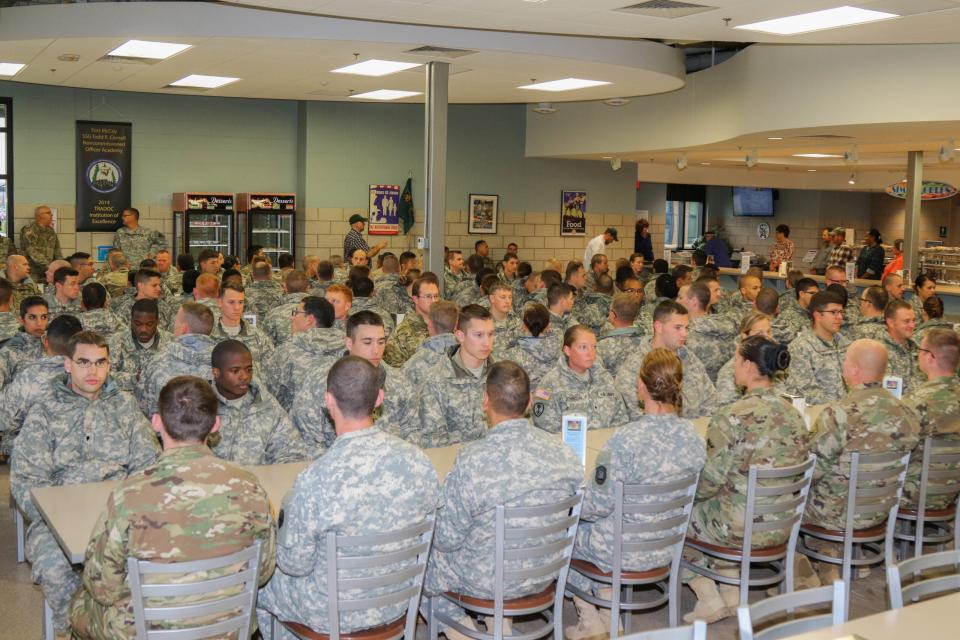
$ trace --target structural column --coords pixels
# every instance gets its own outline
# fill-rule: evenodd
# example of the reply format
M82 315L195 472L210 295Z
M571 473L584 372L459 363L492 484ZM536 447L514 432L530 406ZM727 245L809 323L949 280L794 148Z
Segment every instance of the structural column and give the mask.
M921 199L923 180L923 151L909 151L907 158L907 183L905 209L903 258L904 279L912 281L904 284L909 287L918 273L919 251L919 226L921 207Z
M425 219L425 234L427 241L425 266L429 270L441 277L444 269L444 246L445 238L444 229L446 214L445 204L447 153L448 93L449 64L441 62L428 62L426 70L425 130ZM440 277L441 290L444 278Z

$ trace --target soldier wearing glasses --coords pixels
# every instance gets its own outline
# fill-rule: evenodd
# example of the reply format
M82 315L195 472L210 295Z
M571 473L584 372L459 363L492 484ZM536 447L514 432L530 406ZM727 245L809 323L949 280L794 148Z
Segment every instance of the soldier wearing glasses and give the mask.
M839 333L843 322L843 305L840 297L829 291L822 291L815 294L809 302L808 309L812 318L810 326L799 334L790 344L791 363L786 387L790 393L805 397L808 404L823 404L836 401L845 395L845 390L842 372L844 356L850 342Z

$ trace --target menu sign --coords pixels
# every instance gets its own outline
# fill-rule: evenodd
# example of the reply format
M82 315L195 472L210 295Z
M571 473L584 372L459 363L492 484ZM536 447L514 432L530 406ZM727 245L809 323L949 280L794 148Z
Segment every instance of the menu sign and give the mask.
M284 210L295 211L295 195L263 194L250 194L249 199L249 205L250 209Z
M121 226L122 211L131 205L132 125L128 123L77 121L76 202L76 231L114 231Z

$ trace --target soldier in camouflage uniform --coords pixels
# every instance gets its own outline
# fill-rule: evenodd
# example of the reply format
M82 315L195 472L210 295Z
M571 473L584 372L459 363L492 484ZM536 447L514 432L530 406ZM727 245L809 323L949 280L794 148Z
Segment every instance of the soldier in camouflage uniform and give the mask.
M252 281L245 288L245 312L256 315L259 327L265 318L268 312L281 304L281 300L284 294L284 288L272 280L272 269L270 263L265 260L255 262L251 271Z
M520 277L516 279L512 285L514 314L521 315L526 304L535 301L534 297L537 291L542 288L542 281L539 273L531 272L528 276Z
M918 348L913 336L916 324L915 316L909 304L901 299L888 304L884 312L886 331L882 341L887 351L888 361L886 375L901 377L903 384L902 391L904 395L909 391L917 374L917 361ZM923 375L921 371L919 375L922 380Z
M884 311L889 301L889 296L881 286L869 286L861 293L859 299L859 316L855 321L845 324L842 330L843 335L850 341L866 338L882 341L887 333L884 318Z
M164 234L152 229L141 227L139 223L140 212L134 208L126 208L122 214L122 226L115 232L112 244L114 248L121 250L134 265L139 265L144 259L155 257L159 251L167 248L167 243Z
M513 294L511 285L495 278L487 287L489 293L486 306L490 311L494 321L494 338L497 351L501 352L511 347L520 330L521 319L513 311Z
M551 504L573 495L583 483L583 472L579 461L571 449L533 426L523 417L529 405L530 392L529 379L516 363L503 362L492 366L482 382L482 405L490 426L485 438L461 448L443 487L431 555L428 566L424 598L450 591L480 598L492 598L494 585L494 528L495 510L498 505L517 507ZM555 574L505 584L505 598L514 598L541 592L556 578ZM439 609L465 626L474 628L472 619L448 600L439 598ZM550 534L549 540L529 539L508 544L508 548L530 546L560 539L564 531ZM523 526L540 527L550 522L542 517L525 522ZM559 554L538 559L530 568L555 561ZM492 619L488 619L488 633L492 633Z
M934 295L929 297L924 303L923 314L923 321L916 328L914 335L914 342L920 344L927 333L933 329L943 329L955 331L960 330L960 325L957 325L943 317L944 311L943 300L938 296Z
M481 438L485 434L486 424L481 404L483 381L493 363L490 356L494 347L493 321L489 312L478 305L469 305L461 310L458 326L455 333L459 345L450 349L446 358L425 372L423 384L417 392L419 402L415 418L403 424L402 437L425 448L438 447Z
M755 309L755 303L757 295L762 287L762 283L761 279L753 275L746 274L741 276L738 281L738 292L732 295L726 297L726 303L722 311L723 314L732 317L735 322L739 322L742 317Z
M376 302L376 306L394 315L406 314L413 312L413 302L399 274L392 271L384 274L375 281L374 297ZM384 265L396 259L388 255L384 261Z
M361 311L368 310L378 315L382 319L387 339L395 329L395 323L390 313L378 306L376 298L371 296L374 292L374 282L369 278L364 277L355 279L351 282L351 286L354 296L350 310L348 315L353 315Z
M262 371L262 365L267 359L274 348L273 344L265 333L254 324L242 318L246 308L245 291L244 286L226 282L221 288L219 304L222 316L215 322L209 336L218 342L232 338L240 341L246 345L253 355L255 375L260 376Z
M653 315L653 335L642 338L637 348L623 364L615 380L617 388L624 399L631 419L636 421L642 414L636 394L636 380L646 354L655 348L665 348L677 354L683 364L684 371L683 388L683 416L690 418L705 416L712 414L717 405L717 396L715 388L704 367L695 354L684 347L689 319L685 307L673 301L666 301L659 304Z
M739 400L746 389L735 382L735 369L736 357L734 356L722 367L718 373L716 384L718 399L718 406L725 406ZM776 340L769 316L758 312L754 312L741 319L739 333L736 339L736 348L745 339L751 336L759 335ZM783 392L787 373L781 371L775 374L773 384L776 390Z
M790 343L791 363L786 388L791 394L805 397L808 404L823 404L841 399L845 392L842 372L844 355L849 343L839 332L843 321L843 308L841 300L832 292L822 291L813 296L809 304L813 324Z
M446 255L443 277L444 283L444 298L448 300L452 299L462 283L470 281L473 277L465 270L463 256L461 251L457 250L451 250Z
M161 352L171 340L171 334L159 328L159 315L156 301L145 299L136 302L131 310L131 318L129 326L109 337L111 350L111 373L123 388L132 392L136 390L136 385L147 362Z
M27 415L12 456L10 485L18 506L31 522L27 532L26 553L32 565L32 578L41 585L46 601L52 609L55 630L66 630L69 600L80 585L79 573L71 565L38 511L31 497L31 490L38 487L72 484L119 479L154 462L159 454L159 447L147 421L137 413L135 400L109 379L109 352L103 338L95 333L82 332L73 336L68 346L69 357L63 361L67 374L55 378L52 392L48 399L33 406Z
M647 296L645 292L644 299L645 302L641 309L635 324L643 329L648 336L653 333L653 317L655 310L659 304L665 301L672 301L676 299L679 294L679 289L676 284L675 278L667 273L658 277L654 282L654 295Z
M107 295L106 289L100 284L96 282L91 282L83 286L81 293L81 311L77 315L86 331L95 331L109 339L115 333L127 330L128 321L106 309Z
M139 300L148 299L157 301L160 317L161 326L170 326L179 306L174 298L164 299L160 273L153 270L144 268L137 271L134 277L134 292L130 295L124 295L116 299L111 305L111 311L116 315L122 318L130 317L132 307Z
M600 285L604 290L590 291L585 291L576 297L571 314L576 323L585 325L597 334L607 321L612 301L613 283L609 276L603 274L600 278Z
M617 295L613 300L609 317L609 323L599 337L597 344L597 353L604 368L615 377L623 363L627 358L639 345L644 334L642 329L634 325L640 306L638 298L630 293L623 293Z
M914 413L882 387L881 383L886 367L886 355L882 343L866 339L856 341L847 350L843 373L850 391L843 399L827 407L818 415L813 431L816 435L812 449L818 457L804 517L805 523L834 530L843 529L845 525L851 452L879 453L894 452L901 454L913 450L919 440L920 426ZM855 516L856 529L871 527L887 519L885 510L882 515Z
M48 312L51 319L63 314L78 315L81 310L79 273L70 266L57 268L54 274L54 292L44 296L48 304Z
M718 371L732 357L738 324L730 314L718 315L709 315L707 311L709 307L710 290L703 282L683 286L679 294L678 300L687 310L690 318L685 348L693 352L704 366L710 379L716 383Z
M48 323L47 302L40 296L29 296L22 301L20 307L20 330L5 342L0 349L0 388L13 379L19 367L33 360L42 357L44 350L41 339L46 329Z
M310 284L309 280L303 271L293 270L288 273L283 285L285 293L277 306L268 311L258 324L278 348L291 338L291 320L293 312L297 310L299 303L308 295L307 290Z
M549 333L553 334L560 343L567 328L576 323L571 313L575 303L576 289L567 283L555 283L547 290L546 305L550 313L550 324Z
M7 340L17 333L21 325L16 307L13 306L13 288L10 282L6 279L0 278L0 347Z
M459 311L454 303L446 300L434 302L431 307L427 319L428 329L430 336L419 346L414 354L404 365L401 371L404 378L415 388L428 381L424 379L425 372L444 358L448 350L458 344L454 334L459 318Z
M556 433L561 432L563 415L577 415L585 417L589 428L596 429L615 427L628 422L628 414L622 398L616 389L613 375L596 362L596 338L590 329L583 325L575 325L566 331L561 355L555 364L538 383L533 394L532 419L534 425L548 432Z
M152 422L165 444L158 463L129 476L110 496L86 551L81 587L70 606L70 619L75 639L136 638L126 567L127 557L156 562L184 562L202 560L235 553L260 541L259 584L267 583L274 570L276 533L267 494L253 473L214 457L203 443L216 418L216 403L207 383L192 377L177 377L162 392L159 415ZM178 601L169 599L163 605L175 605Z
M683 477L699 474L704 464L706 451L704 443L691 422L677 416L680 410L682 365L676 355L666 350L654 350L645 357L638 379L638 396L644 403L647 412L639 421L630 422L618 429L598 453L593 473L589 473L574 553L575 558L588 561L604 572L612 571L614 536L614 484L619 481L625 484L661 484L676 481ZM571 640L608 635L612 625L609 616L601 618L593 604L574 597L579 619L577 627L566 629L565 637ZM626 571L645 571L669 565L672 559L669 550L654 552L636 552L624 555L623 566ZM609 587L593 582L575 570L568 573L568 584L581 590L608 597ZM631 524L651 521L658 518L638 514L626 517ZM635 534L624 541L629 543L643 540L645 536ZM643 451L657 451L657 456L635 455Z
M960 381L957 377L958 364L960 360L960 336L955 331L943 329L933 329L921 341L919 355L919 367L928 380L914 386L910 393L904 397L903 404L917 415L920 426L919 443L911 456L909 469L906 477L901 505L905 508L918 509L920 475L924 452L924 439L930 437L942 438L956 441L960 450ZM948 508L954 501L955 496L950 494L928 494L926 505L927 510L939 510Z
M422 276L414 283L412 294L414 305L414 310L406 314L403 320L397 327L387 344L383 360L393 367L401 367L413 354L421 343L429 337L426 320L430 307L435 301L440 299L439 286L434 276L426 277Z
M744 512L747 496L747 471L754 465L779 467L800 464L806 460L810 447L810 436L801 414L772 387L775 374L789 367L790 359L787 347L762 336L752 336L742 342L737 351L736 383L747 388L743 398L719 410L710 421L707 436L707 460L700 478L688 535L702 541L728 547L740 547L743 543ZM698 576L689 584L698 596L698 606L684 618L689 622L696 619L712 622L733 614L738 601L739 588L723 584L718 595L716 584L706 577ZM756 534L752 541L754 547L768 547L784 543L790 532L785 530ZM757 498L757 504L770 505L769 499ZM692 555L698 563L703 561L697 553ZM777 513L772 519L785 517L783 513Z
M308 452L299 434L283 409L272 395L253 380L252 357L248 348L237 340L226 340L216 345L211 356L212 386L218 402L218 414L221 420L219 430L209 436L207 442L216 456L244 466L286 463L306 459Z
M527 373L533 386L537 385L546 373L556 364L562 342L562 334L550 330L550 314L546 307L538 303L530 303L524 308L521 332L517 334L512 347L502 352L502 359L518 363Z
M12 239L4 235L0 235L0 264L5 264L8 256L11 254L17 253L17 249Z
M6 277L10 284L13 290L12 309L14 313L19 314L20 304L26 297L40 295L40 290L30 276L30 268L26 257L18 254L9 255L6 261Z
M20 232L20 241L19 245L29 262L31 275L35 281L43 281L48 264L54 260L63 258L58 237L52 225L52 212L49 206L41 205L34 210L34 222L23 227Z
M139 405L144 415L151 416L157 412L157 399L160 391L169 380L178 375L192 375L205 379L211 379L210 364L211 352L217 341L209 336L213 322L213 316L206 307L192 302L182 305L176 317L172 339L162 351L152 358L143 366L136 388L136 394Z
M347 357L335 363L327 377L328 409L337 429L337 437L330 449L299 475L294 486L284 499L277 547L277 570L272 580L261 590L257 603L261 631L269 640L269 615L284 621L299 622L318 632L329 633L326 537L328 532L351 536L382 534L412 526L423 521L434 512L439 488L435 469L423 452L384 431L371 417L380 395L379 375L375 368L361 358ZM357 611L342 611L339 618L340 632L364 629L390 622L404 614L406 601L389 606ZM342 571L344 577L373 577L381 574L383 568ZM366 598L383 595L382 590L371 589L351 596ZM364 555L368 550L354 548L351 555Z

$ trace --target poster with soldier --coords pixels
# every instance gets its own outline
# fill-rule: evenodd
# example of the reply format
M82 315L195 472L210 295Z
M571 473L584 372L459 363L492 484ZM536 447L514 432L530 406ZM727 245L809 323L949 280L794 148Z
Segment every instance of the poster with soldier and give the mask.
M561 200L562 204L561 223L561 236L585 236L586 232L586 221L587 193L584 191L562 191L562 196Z
M76 231L112 232L120 228L123 209L131 206L132 127L131 123L77 121L76 204Z
M369 185L369 206L368 235L397 235L399 231L399 216L398 211L400 203L400 185Z

